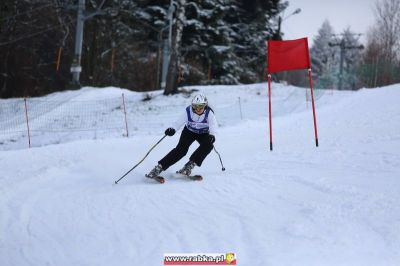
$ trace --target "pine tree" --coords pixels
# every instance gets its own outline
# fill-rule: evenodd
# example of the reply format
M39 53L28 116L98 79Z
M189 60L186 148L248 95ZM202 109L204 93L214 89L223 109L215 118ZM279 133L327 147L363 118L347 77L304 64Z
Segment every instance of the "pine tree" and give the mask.
M347 89L351 89L353 90L359 88L359 81L357 75L357 68L361 61L362 55L362 51L363 47L360 43L357 37L359 35L352 32L349 27L348 29L344 30L342 34L342 37L346 45L346 49L344 53L344 64L343 88Z
M265 61L265 40L269 39L276 31L276 16L288 5L287 1L275 0L260 1L256 0L175 0L183 10L174 16L175 23L180 13L185 15L179 21L182 27L180 45L173 50L177 56L175 63L175 73L170 72L170 80L176 80L173 91L179 86L197 84L232 84L262 81ZM85 20L80 80L82 85L103 86L115 85L138 91L159 89L162 40L168 38L169 20L167 16L171 0L110 0L106 1L86 0L86 13L90 18ZM25 13L27 14L16 19L0 21L0 40L3 45L0 51L0 72L5 74L0 75L1 96L41 95L52 91L66 88L71 79L70 68L74 53L76 14L76 0L39 0L34 2L27 0L3 0L0 5L2 16ZM57 51L61 50L60 70L56 70ZM43 29L47 30L33 37L24 38ZM39 12L32 12L36 7L47 6ZM100 3L104 4L101 9L95 16L90 16L94 11L99 11ZM174 24L175 29L178 23Z
M240 67L240 72L239 81L245 83L260 82L263 78L263 67L265 64L265 58L266 52L265 41L272 38L277 31L276 16L288 6L288 2L282 2L278 0L262 1L252 0L233 0L225 18L226 22L230 24L233 47Z
M262 80L263 70L265 59L265 40L269 39L275 31L273 27L274 17L287 6L287 2L282 4L279 0L262 1L225 0L195 0L187 3L185 13L186 18L182 38L182 63L186 65L185 82L191 82L207 84L233 84L255 82Z
M328 20L325 20L319 30L317 35L314 40L313 44L310 50L311 56L311 60L313 72L317 77L316 84L318 88L333 88L336 84L336 78L335 76L337 72L338 62L338 48L329 45L334 41L334 31L331 25Z

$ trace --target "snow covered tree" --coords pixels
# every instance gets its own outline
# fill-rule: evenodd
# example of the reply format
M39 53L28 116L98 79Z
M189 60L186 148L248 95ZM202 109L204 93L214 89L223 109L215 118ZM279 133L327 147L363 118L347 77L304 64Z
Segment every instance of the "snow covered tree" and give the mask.
M231 26L224 21L225 14L229 12L226 1L220 0L215 1L207 0L200 0L191 2L187 9L187 19L185 26L183 37L183 41L185 57L185 61L191 64L189 69L190 73L189 82L205 83L234 84L238 83L239 70L236 63L237 59L233 52L231 33Z
M358 78L357 73L357 68L361 61L362 55L362 51L363 47L359 41L358 37L359 35L352 32L348 27L342 34L342 39L345 44L345 50L341 56L343 56L343 66L341 86L345 89L350 89L354 90L360 87Z
M179 34L173 34L172 67L168 77L172 85L167 93L176 91L177 86L197 84L232 84L262 81L265 58L265 40L269 39L276 31L276 17L289 3L279 0L145 0L87 0L85 8L85 22L83 39L80 81L82 85L103 86L115 85L138 91L159 89L162 44L168 34L169 20L167 16L170 3L177 7L174 16L174 29L178 29ZM2 19L0 23L0 62L0 85L2 97L8 97L25 95L39 95L66 88L71 80L70 68L74 55L76 12L76 0L2 0L0 6ZM59 69L56 70L57 51L61 51Z
M311 60L313 73L317 76L316 81L316 86L319 88L333 88L335 85L337 68L338 64L338 48L328 45L334 41L334 31L331 25L328 20L325 20L319 30L317 35L314 40L313 44L310 50L311 56Z
M238 63L240 67L240 72L239 81L246 83L257 82L263 80L263 67L265 63L265 58L266 52L265 45L265 41L272 38L277 30L277 15L288 7L288 1L282 2L278 0L263 1L233 0L225 19L232 29L231 35L233 46Z
M235 84L239 83L240 75L243 71L240 65L240 59L236 53L236 41L233 37L234 32L233 27L226 18L226 14L232 14L230 9L235 5L231 4L230 6L226 5L222 8L220 8L218 16L220 18L215 23L215 32L213 33L215 42L211 42L207 50L207 59L210 65L210 72L211 76L208 83L215 84Z
M187 71L187 82L219 84L232 84L254 82L262 80L263 68L265 57L265 40L269 39L275 31L273 22L276 15L289 5L286 1L282 4L279 0L262 1L224 0L194 0L186 4L185 20L182 38L182 60L188 64Z
M343 31L344 32L336 36L329 22L325 21L320 29L311 49L311 58L313 70L317 77L316 84L318 88L332 88L336 87L339 89L356 89L359 85L356 68L360 62L362 46L357 38L358 34L353 33L349 28Z

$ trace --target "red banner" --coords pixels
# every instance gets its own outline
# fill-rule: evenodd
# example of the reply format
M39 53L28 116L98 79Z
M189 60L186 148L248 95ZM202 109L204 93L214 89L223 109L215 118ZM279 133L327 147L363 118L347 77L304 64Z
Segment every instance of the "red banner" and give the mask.
M311 69L310 58L309 53L308 42L307 38L302 38L294 40L276 41L272 40L267 41L268 59L268 74L272 73L289 70L302 69Z

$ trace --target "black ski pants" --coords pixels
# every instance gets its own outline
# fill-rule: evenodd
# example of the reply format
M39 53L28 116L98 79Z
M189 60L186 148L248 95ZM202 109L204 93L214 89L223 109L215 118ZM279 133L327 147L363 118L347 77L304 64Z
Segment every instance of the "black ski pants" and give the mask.
M210 141L209 135L208 133L200 134L195 133L189 130L185 126L182 132L178 143L176 147L169 152L165 157L161 159L158 163L162 165L163 170L167 169L174 164L184 157L187 153L191 144L196 140L200 145L193 153L190 157L190 160L194 162L197 166L201 166L202 162L211 151L213 149L213 145Z

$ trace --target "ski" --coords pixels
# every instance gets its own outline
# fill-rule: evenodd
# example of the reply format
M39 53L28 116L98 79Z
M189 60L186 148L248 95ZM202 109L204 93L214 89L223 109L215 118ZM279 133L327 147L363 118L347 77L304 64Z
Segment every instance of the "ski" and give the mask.
M189 175L191 176L181 174L179 173L176 174L180 174L182 176L186 177L191 180L195 181L199 181L203 180L203 177L200 175ZM150 177L146 175L147 178L153 179L158 182L162 184L165 183L165 178L161 176Z
M200 175L193 175L191 176L187 176L188 178L195 181L199 181L203 180L203 177Z
M185 177L190 178L188 179L196 181L200 181L204 178L200 175L187 175L183 174L178 171L176 171L176 174L178 174Z
M150 177L146 175L147 178L153 179L158 182L162 184L166 182L165 181L164 177L160 176Z
M165 182L165 181L164 177L160 176L157 176L153 178L158 182L161 183L161 184Z

